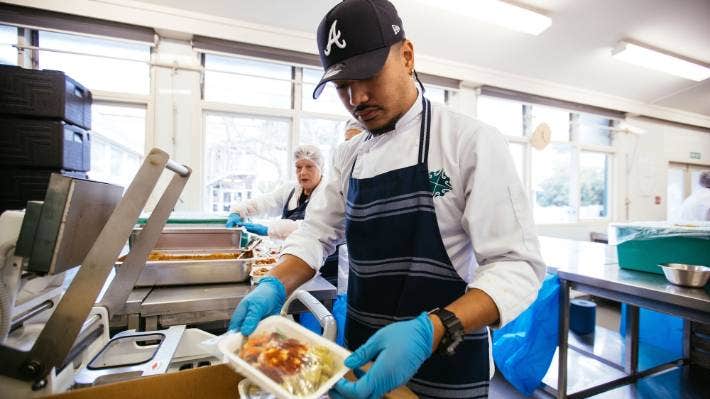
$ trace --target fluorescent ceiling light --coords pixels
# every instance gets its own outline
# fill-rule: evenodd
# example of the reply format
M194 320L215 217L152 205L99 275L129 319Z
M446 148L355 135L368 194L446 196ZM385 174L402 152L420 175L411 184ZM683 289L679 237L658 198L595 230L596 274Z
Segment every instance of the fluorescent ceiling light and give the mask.
M710 68L673 56L632 43L621 41L618 45L612 52L613 57L626 62L647 68L663 72L694 81L701 81L710 77Z
M435 0L426 2L428 5L440 8L454 13L463 15L513 30L533 35L538 35L547 29L551 24L551 18L536 12L499 0Z

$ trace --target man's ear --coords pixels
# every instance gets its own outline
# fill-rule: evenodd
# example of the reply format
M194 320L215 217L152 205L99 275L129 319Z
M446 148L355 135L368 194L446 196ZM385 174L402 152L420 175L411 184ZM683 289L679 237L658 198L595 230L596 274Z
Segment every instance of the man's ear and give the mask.
M401 45L400 54L404 63L405 68L410 72L414 67L414 51L413 44L410 40L405 39Z

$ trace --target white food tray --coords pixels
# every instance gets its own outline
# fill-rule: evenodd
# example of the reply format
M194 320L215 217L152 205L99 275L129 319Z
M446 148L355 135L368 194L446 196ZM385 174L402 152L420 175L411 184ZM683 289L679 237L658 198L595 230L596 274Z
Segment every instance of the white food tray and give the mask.
M318 345L323 346L330 350L334 358L336 369L332 376L315 391L309 395L303 396L293 395L262 372L238 356L245 337L240 333L229 332L218 341L218 348L225 357L226 362L239 373L265 390L270 392L280 399L316 399L322 396L339 380L350 370L343 363L344 359L350 355L350 351L290 320L281 316L270 316L260 322L254 334L264 331L270 331L277 330L290 338L296 339L308 345Z

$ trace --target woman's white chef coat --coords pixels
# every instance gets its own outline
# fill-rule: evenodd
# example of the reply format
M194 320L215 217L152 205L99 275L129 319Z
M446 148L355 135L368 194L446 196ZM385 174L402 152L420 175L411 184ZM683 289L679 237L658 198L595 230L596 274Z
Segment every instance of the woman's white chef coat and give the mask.
M231 212L235 212L241 209L246 211L244 215L240 213L242 217L281 217L283 209L291 191L295 189L295 191L288 203L288 210L294 210L298 205L298 200L303 190L299 184L293 182L282 185L270 193L262 195L234 204L231 208ZM311 194L311 201L317 194L317 193L324 190L325 177L324 175L320 184L318 184ZM309 201L309 210L311 204Z

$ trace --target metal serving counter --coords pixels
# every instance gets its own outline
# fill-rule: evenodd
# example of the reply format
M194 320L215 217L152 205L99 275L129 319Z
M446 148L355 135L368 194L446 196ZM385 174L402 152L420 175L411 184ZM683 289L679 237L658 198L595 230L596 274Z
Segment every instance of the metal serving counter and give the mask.
M142 288L135 288L131 293L126 304L126 315L112 319L111 327L125 327L129 329L150 330L184 324L193 325L216 322L227 322L239 302L250 291L252 286L248 283L212 284L181 286ZM337 293L337 288L318 275L300 288L309 292L330 310ZM305 310L298 301L288 313L299 313Z
M556 380L549 371L545 381L547 391L559 398L582 398L595 395L637 382L642 378L656 378L667 370L678 369L686 378L689 374L685 368L688 364L689 344L689 321L710 324L710 295L706 289L681 287L671 284L661 275L620 269L616 261L616 251L614 246L550 238L541 238L542 251L551 271L556 271L560 281L560 318L557 373ZM576 338L571 340L569 330L569 311L570 289L581 291L603 298L627 304L625 342L620 347L625 353L614 356L611 360L596 351L594 343L580 344ZM639 306L680 317L686 320L683 358L664 362L641 371L638 366L639 354ZM578 370L580 355L591 361L598 361L600 365L611 369L611 378L595 386L577 386L576 392L568 395L568 364L573 362ZM682 397L694 397L708 387L696 388L708 384L702 379L685 378ZM623 397L623 393L615 390L615 397ZM556 390L550 386L559 386ZM575 350L568 353L568 348Z

